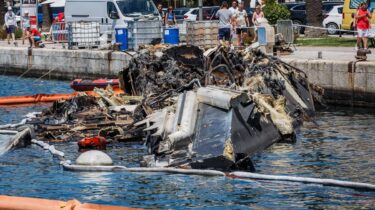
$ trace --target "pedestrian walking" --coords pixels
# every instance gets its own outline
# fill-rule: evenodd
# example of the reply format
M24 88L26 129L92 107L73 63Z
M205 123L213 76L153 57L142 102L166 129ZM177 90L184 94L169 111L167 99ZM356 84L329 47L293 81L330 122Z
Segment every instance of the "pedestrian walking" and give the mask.
M30 18L28 12L29 11L25 11L25 12L21 19L22 36L22 42L23 46L25 43L25 41L26 37L25 39L27 32L27 30L30 26Z
M168 9L167 13L165 15L166 24L164 25L168 26L172 26L177 24L176 17L175 18L175 13L172 6L169 6Z
M365 3L361 3L357 12L355 16L355 21L357 29L357 48L361 48L361 44L363 41L363 48L366 49L368 48L368 36L370 27L370 23L369 19L372 17L370 12L367 8L367 4Z
M254 11L252 18L252 22L255 27L255 31L254 40L252 41L256 41L257 39L257 29L258 21L263 18L264 18L264 14L262 10L260 5L257 5L255 9L255 13Z
M158 4L157 8L160 16L162 18L162 22L164 26L165 24L165 16L162 6L162 4Z
M249 22L246 10L244 8L244 4L245 3L241 2L238 7L238 9L234 14L235 21L236 25L237 43L238 46L242 45L243 43L244 38L247 34L249 23Z
M235 0L233 2L232 0L232 5L229 9L232 13L233 15L238 9L238 2Z
M15 46L17 46L17 44L15 38L15 32L17 28L16 16L12 10L12 7L8 7L8 13L7 11L4 18L7 35L7 40L9 45L10 43L10 38L12 38L12 40Z
M220 40L229 41L230 43L231 26L233 13L228 9L228 4L225 0L224 2L223 0L221 8L218 10L215 16L217 18L219 18L219 38Z

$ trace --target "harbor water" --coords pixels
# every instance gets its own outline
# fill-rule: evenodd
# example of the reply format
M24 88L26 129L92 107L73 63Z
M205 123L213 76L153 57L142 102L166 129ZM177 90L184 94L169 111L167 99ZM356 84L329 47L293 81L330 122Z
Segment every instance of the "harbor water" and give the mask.
M312 184L284 182L234 179L221 177L212 177L147 173L96 173L64 171L59 165L59 161L37 146L30 147L11 151L0 157L0 194L65 200L76 199L85 202L136 207L169 209L201 208L216 209L291 209L363 208L368 209L375 208L375 193L358 190ZM375 185L375 111L367 109L339 108L332 107L317 112L316 123L306 123L298 132L296 144L275 144L253 158L258 173L277 175L288 175L336 179L371 183ZM29 95L39 93L58 93L71 92L68 82L46 81L30 79L17 79L16 77L0 76L0 96L19 95ZM107 151L117 165L138 166L138 161L145 152L145 146L134 143L120 143L107 146ZM43 110L47 105L34 105L17 107L0 107L0 124L18 123L26 113ZM56 148L66 153L68 159L75 160L78 155L78 147L74 141L69 143L54 143Z

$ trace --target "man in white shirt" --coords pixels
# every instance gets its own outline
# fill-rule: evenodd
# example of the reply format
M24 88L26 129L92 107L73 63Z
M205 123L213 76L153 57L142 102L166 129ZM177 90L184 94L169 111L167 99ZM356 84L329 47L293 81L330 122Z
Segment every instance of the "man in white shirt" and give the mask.
M8 11L5 15L4 20L6 28L7 36L7 40L9 45L10 43L10 35L12 38L13 42L16 47L17 45L17 44L15 40L15 32L17 28L16 16L12 10L12 7L8 7Z
M247 33L249 25L249 22L246 10L244 8L244 2L240 3L238 8L236 12L235 11L234 16L236 23L236 30L238 45L239 46L241 45L243 38Z
M221 9L217 11L217 12L215 16L218 18L219 18L219 40L222 40L230 42L231 36L231 30L232 16L233 16L232 12L229 11L227 2L223 0L222 4Z
M232 3L232 7L229 8L229 10L232 14L236 14L234 13L236 12L238 8L238 4L236 0L234 0Z

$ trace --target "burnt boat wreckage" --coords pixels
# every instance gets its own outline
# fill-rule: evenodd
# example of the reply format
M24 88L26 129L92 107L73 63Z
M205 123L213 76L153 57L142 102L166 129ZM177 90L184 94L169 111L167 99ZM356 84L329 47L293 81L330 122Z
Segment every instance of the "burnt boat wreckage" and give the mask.
M275 58L268 56L257 50L249 49L240 51L221 46L206 51L194 46L169 47L162 45L148 47L137 52L124 70L119 74L120 84L126 95L116 95L110 88L106 90L100 89L95 90L97 98L83 94L65 101L56 102L37 117L27 123L33 125L37 139L52 142L78 141L79 147L83 149L106 149L106 143L136 141L144 143L147 147L149 153L140 160L142 167L175 167L201 169L216 169L224 171L237 170L253 171L254 167L251 161L251 157L274 143L283 141L290 142L295 141L295 129L306 120L310 120L315 115L314 100L319 100L323 90L310 84L305 73Z
M266 55L260 51L249 49L241 51L232 50L223 46L211 49L205 52L195 46L179 46L158 51L153 48L141 50L131 61L129 67L120 74L120 79L125 90L129 94L142 95L144 99L142 105L147 115L142 121L136 122L134 126L144 128L149 155L143 157L141 165L148 167L178 167L200 169L215 169L224 171L237 170L255 170L251 160L251 156L263 150L274 143L284 141L295 142L295 128L301 125L303 121L311 119L315 114L314 99L320 100L322 90L310 84L305 73L277 59Z

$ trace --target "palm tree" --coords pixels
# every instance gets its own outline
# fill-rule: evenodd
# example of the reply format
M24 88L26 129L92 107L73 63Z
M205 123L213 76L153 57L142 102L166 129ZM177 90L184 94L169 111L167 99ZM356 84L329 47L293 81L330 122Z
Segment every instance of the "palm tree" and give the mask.
M49 30L50 26L51 28L52 22L52 13L51 9L50 4L43 4L42 8L43 18L43 24L42 26L43 30Z
M2 27L4 23L4 18L6 11L6 2L4 0L0 0L0 26Z
M321 0L306 0L306 15L307 25L312 26L321 27L322 21L323 20L322 15L322 4ZM319 37L324 34L325 34L325 31L323 30L308 28L306 28L305 32L305 36L308 37Z

